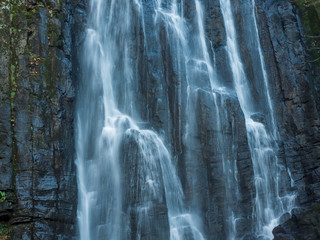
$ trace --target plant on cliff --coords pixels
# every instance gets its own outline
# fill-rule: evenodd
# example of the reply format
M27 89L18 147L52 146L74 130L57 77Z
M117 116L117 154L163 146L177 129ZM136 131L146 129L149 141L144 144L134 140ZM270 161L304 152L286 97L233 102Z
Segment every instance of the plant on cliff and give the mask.
M1 196L0 201L1 203L5 201L7 197L6 198L6 193L1 191L0 191L0 198Z
M5 224L0 224L0 240L5 240L9 239L9 229L7 225Z
M299 13L306 30L305 34L305 38L308 45L308 50L310 54L311 57L310 62L315 62L318 69L320 72L320 16L320 0L290 0L296 4L299 10Z
M319 93L320 89L320 0L289 0L297 6L301 21L305 27L304 38L304 43L305 41L307 51L309 56L308 61L310 63L314 66L313 79L312 83L314 91ZM317 101L320 103L320 96Z

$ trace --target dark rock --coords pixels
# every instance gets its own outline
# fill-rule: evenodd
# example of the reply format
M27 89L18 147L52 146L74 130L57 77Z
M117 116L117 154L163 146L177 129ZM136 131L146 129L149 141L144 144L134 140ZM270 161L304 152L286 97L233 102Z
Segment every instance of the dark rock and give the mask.
M264 40L263 42L266 63L270 81L271 92L274 97L274 104L276 116L281 137L283 142L282 149L286 164L291 169L293 178L299 194L300 204L307 205L315 201L319 201L318 189L320 184L316 177L320 162L319 159L319 144L320 140L319 127L319 113L316 102L317 94L313 91L312 78L310 74L310 65L307 60L304 42L302 40L303 31L298 24L299 19L293 6L287 1L267 1L261 6L265 12L261 11L259 19L262 26L260 31L270 36L270 40ZM267 21L267 27L261 20ZM275 104L276 102L280 102L282 104ZM281 23L280 28L278 23Z
M319 178L317 172L319 168L319 144L320 140L318 103L319 93L316 93L313 79L318 76L313 76L312 66L308 61L308 56L305 43L303 39L304 30L295 7L288 1L280 0L282 1L258 1L257 12L260 36L269 36L267 37L261 37L262 46L271 88L270 89L274 104L276 121L278 122L278 128L282 142L280 145L280 157L290 169L294 185L298 193L298 198L300 206L304 209L309 209L312 204L319 201ZM290 220L276 228L274 231L276 239L317 239L316 235L310 236L307 234L296 235L297 231L311 230L313 226L307 226L311 222L306 223L300 230L294 221L294 215ZM310 213L302 213L307 210L302 210L299 216Z
M266 120L264 115L260 113L257 113L253 114L250 116L253 121L258 122L265 124L266 124Z
M72 19L71 2L66 0L63 4L58 1L51 0L46 2L24 1L9 1L1 2L0 24L1 30L0 106L1 110L0 125L0 171L1 175L0 190L5 192L7 198L0 206L0 220L12 223L12 239L71 239L75 232L75 225L77 194L74 160L73 127L73 101L75 93L72 81L71 53L71 29Z
M147 240L156 239L169 239L170 235L168 213L166 202L162 171L160 161L164 161L163 157L159 151L159 147L157 142L153 142L154 133L147 132L142 132L132 129L130 129L125 132L122 143L121 150L123 154L121 158L123 195L123 210L125 214L124 220L125 226L131 226L125 232L127 239L137 239L139 238Z
M274 239L277 240L290 240L299 239L312 240L320 238L320 205L314 205L310 210L306 211L296 214L292 214L291 218L282 224L276 227L273 231Z
M10 35L9 30L10 26L8 21L10 13L7 2L2 2L0 5L0 53L0 114L0 182L0 190L2 194L5 194L6 200L0 195L1 200L0 203L0 221L8 221L12 216L12 202L14 198L14 195L9 197L9 193L13 193L13 173L14 173L12 165L12 147L11 149L12 141L11 116L10 95L10 71L9 73L10 65ZM10 199L10 206L8 201Z
M200 215L203 220L206 233L209 239L222 239L227 238L230 230L226 221L231 213L226 210L226 206L232 206L232 210L239 219L236 226L237 232L237 236L241 237L250 231L251 219L247 217L251 215L252 197L255 191L252 180L253 171L252 166L245 128L244 117L236 98L234 96L217 92L211 93L196 88L191 94L190 105L188 110L193 116L190 118L188 136L185 144L190 147L186 149L185 162L186 170L185 172L186 180L183 184L186 198L193 209L198 209ZM228 165L236 178L239 180L236 184L232 179L228 179L229 175L223 171L223 164ZM227 186L226 182L234 182ZM231 159L231 162L223 162Z

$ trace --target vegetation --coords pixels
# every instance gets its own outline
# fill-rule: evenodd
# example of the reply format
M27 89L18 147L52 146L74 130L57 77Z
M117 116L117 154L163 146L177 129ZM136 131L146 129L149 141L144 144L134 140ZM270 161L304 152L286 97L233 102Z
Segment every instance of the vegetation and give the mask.
M1 191L0 192L0 201L1 203L5 201L6 199L6 193Z
M313 207L314 212L317 212L315 213L320 214L320 204L318 204Z
M7 197L5 192L0 191L0 202L5 202L3 201L7 200Z
M8 226L5 224L0 224L0 240L5 240L9 239L9 231L10 233Z
M0 203L2 203L6 201L6 202L10 207L12 204L12 202L7 199L7 196L5 192L1 191L0 192Z
M310 56L311 57L309 61L316 63L317 70L320 72L320 16L320 0L290 0L295 3L299 9L299 13L306 30L305 35L305 39L307 43Z
M316 101L320 103L320 98L318 94L320 91L320 0L289 0L295 3L298 8L298 13L303 24L305 28L304 37L304 41L306 44L307 49L308 57L307 61L313 65L314 69L311 73L312 79L310 82L312 86L312 91L318 96Z

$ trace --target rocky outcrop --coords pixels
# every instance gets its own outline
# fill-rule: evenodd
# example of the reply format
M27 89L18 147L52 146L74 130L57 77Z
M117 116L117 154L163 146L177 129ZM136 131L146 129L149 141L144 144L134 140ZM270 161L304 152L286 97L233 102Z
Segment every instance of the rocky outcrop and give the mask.
M319 201L319 179L320 163L319 158L320 154L319 111L317 100L319 93L315 91L314 82L316 76L311 64L308 60L305 43L302 37L304 32L299 23L299 18L297 14L297 8L287 1L268 1L260 5L260 21L261 25L260 34L265 36L269 36L269 40L263 40L264 53L266 54L268 72L271 82L271 91L274 98L274 103L279 102L282 104L274 104L277 121L282 141L281 150L282 158L292 172L292 176L299 195L299 201L302 206L311 205L315 202ZM278 23L281 23L280 28Z
M223 103L220 108L229 113L221 119L223 131L215 126L218 116L212 95L206 92L210 87L205 72L209 70L204 64L197 68L195 60L191 59L186 65L186 69L177 66L173 56L179 58L179 45L175 44L170 37L174 35L162 20L154 21L155 14L152 3L144 2L145 26L138 19L135 25L134 45L138 50L132 58L137 60L137 68L135 74L139 80L136 89L140 116L158 131L168 138L174 158L177 162L179 174L189 206L198 211L204 222L205 231L212 239L216 236L224 239L227 235L227 222L222 222L228 214L225 210L225 195L234 189L225 189L226 179L223 179L222 168L221 151L228 151L228 145L223 149L218 149L219 134L227 135L225 142L238 142L238 156L233 156L239 169L240 188L243 193L237 212L241 219L251 216L252 198L255 192L252 182L253 173L243 117L235 99L218 96L231 104ZM299 22L296 8L288 1L256 1L256 8L252 9L251 1L232 0L241 57L252 94L255 100L252 107L261 113L253 117L271 129L271 121L266 100L266 90L262 83L263 74L256 39L253 35L255 31L251 12L256 14L261 46L268 75L269 89L273 103L275 120L279 131L279 148L278 157L281 164L289 168L294 183L291 189L289 176L286 180L289 190L298 192L298 205L310 206L319 199L319 113L317 101L318 95L314 87L312 66L308 60L305 43L303 39L303 29ZM210 56L214 56L216 71L219 83L229 89L233 88L231 71L228 66L225 30L221 14L219 1L205 1L201 3L205 6L204 17L207 46ZM197 23L194 14L196 6L190 1L185 1L183 7L189 31L198 34ZM239 237L250 231L250 219L238 224ZM187 96L188 85L192 85ZM187 125L193 132L188 132ZM233 127L226 125L228 121ZM190 142L186 142L187 134Z
M121 159L122 175L123 177L121 183L125 186L123 189L123 211L125 215L123 225L130 227L123 232L123 239L170 239L169 222L163 179L161 168L161 161L165 161L160 153L156 142L153 141L153 135L129 128L124 134L121 149L122 154Z
M189 145L184 158L186 168L185 173L186 178L185 183L185 194L192 209L199 209L199 213L203 221L208 239L225 239L230 233L229 222L231 211L238 218L237 231L237 237L240 238L250 234L251 223L252 219L250 217L253 198L252 197L255 193L252 176L253 172L245 126L245 120L237 99L233 95L221 92L216 92L212 93L197 88L191 95L188 111L190 115L194 115L189 123L188 137L185 143ZM236 183L233 178L237 178Z
M310 209L306 211L306 209L301 209L297 212L294 212L289 220L277 227L273 230L274 240L292 240L296 239L313 240L320 238L320 205L315 205Z
M77 193L74 159L73 130L73 103L75 95L72 79L72 35L71 30L72 18L70 1L36 1L1 1L0 28L1 33L0 102L1 113L0 126L1 131L0 158L0 189L6 196L5 201L0 201L0 221L9 224L12 239L71 239L75 232L75 221Z
M294 228L304 216L309 216L315 213L309 209L316 203L320 201L320 164L319 103L319 94L315 84L318 80L319 76L310 60L310 56L306 50L308 47L304 37L305 29L298 14L298 10L296 6L287 1L264 1L258 5L258 10L259 22L261 27L259 30L261 36L269 36L266 38L262 38L263 51L265 55L267 68L271 83L270 85L274 103L279 132L282 140L281 145L280 152L282 160L291 171L291 175L298 195L298 205L307 213L301 213L298 217L293 215L293 218L274 230L276 239L317 239L316 234L311 237L303 236L304 229L312 229L312 223L306 220L300 228L302 235L297 234Z

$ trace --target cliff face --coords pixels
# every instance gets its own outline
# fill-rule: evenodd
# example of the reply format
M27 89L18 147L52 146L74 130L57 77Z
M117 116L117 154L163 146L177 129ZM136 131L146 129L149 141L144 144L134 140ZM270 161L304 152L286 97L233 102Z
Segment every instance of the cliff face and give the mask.
M74 104L77 82L81 76L79 67L88 5L87 1L61 1L12 0L0 2L0 191L5 194L0 203L0 222L10 225L12 239L70 239L76 235L77 184L74 160ZM251 216L255 193L253 171L244 118L237 97L219 92L208 94L208 80L205 74L200 75L191 67L195 64L190 60L187 70L182 70L173 57L178 54L164 21L156 26L152 25L154 12L151 1L144 1L144 24L137 15L133 22L130 57L136 63L133 75L139 80L130 85L140 117L164 137L176 162L188 206L197 210L203 222L204 231L208 239L224 239L228 233L225 220L229 213L224 210L226 191L233 192L239 191L241 197L232 196L235 201L228 203L234 206L237 215L244 216L237 228L238 236L244 236L253 228ZM299 9L288 0L258 0L256 4L256 13L262 50L266 66L279 136L279 161L289 169L294 183L287 179L287 185L298 192L298 205L302 208L291 217L284 216L282 225L274 230L276 239L300 239L304 232L314 232L310 239L316 239L320 234L313 225L319 226L319 212L316 204L320 202L320 164L319 75L307 49L310 43L305 37L307 31L299 17ZM244 23L248 22L248 1L234 0L232 4L242 61L258 108L263 110L255 118L269 126L263 88L258 81L262 74L258 69L257 56L251 52L256 47L249 37L251 33ZM226 33L219 0L203 0L206 41L210 58L214 57L218 76L226 87L233 89L232 76L226 49ZM236 160L239 189L233 186L226 190L221 160L221 152L233 153L229 157ZM136 182L130 170L135 168L141 159L135 142L127 138L129 149L123 153L125 161L131 164L124 164L124 172L129 172L126 181ZM184 1L183 9L191 31L197 24L194 14L196 7L194 1ZM194 91L188 96L186 77L182 72L198 79L192 83ZM193 129L188 132L190 147L186 148L186 125ZM164 215L164 208L156 206L155 215ZM119 96L120 107L125 113L127 107ZM216 143L223 136L225 145L221 146ZM158 219L160 225L168 226L164 219ZM121 96L123 88L115 86L119 91L116 95ZM128 189L124 189L128 196L135 195ZM168 232L158 232L159 236L168 236ZM132 199L128 198L125 204L129 206ZM155 35L155 28L159 28L159 35ZM305 226L296 231L296 227L301 225ZM221 122L221 126L217 124L217 118Z
M266 19L267 24L260 29L262 34L269 34L270 38L270 45L266 40L263 45L269 56L267 63L269 70L269 74L272 74L272 89L275 102L281 103L276 105L276 109L281 138L282 140L281 153L287 165L291 170L292 176L297 189L299 202L301 209L294 212L292 218L285 223L274 230L275 239L316 239L320 237L320 233L317 229L319 225L319 213L318 208L320 193L320 163L319 159L320 155L319 114L319 60L316 59L318 54L317 50L318 40L310 41L310 34L317 34L316 30L310 30L310 22L305 20L305 15L303 18L299 18L306 10L302 8L285 1L267 1L262 6L265 12L261 14L261 19ZM319 17L314 16L312 21L317 22ZM309 7L309 3L305 5Z
M287 166L291 169L293 177L299 193L300 203L304 206L319 200L319 131L319 92L316 91L315 86L319 78L318 73L314 71L310 58L306 52L306 46L303 38L304 34L303 26L300 25L297 13L298 9L294 7L289 3L284 1L279 1L272 3L268 3L264 5L268 28L265 33L270 35L271 48L267 49L268 44L264 44L266 51L271 55L267 62L269 70L272 75L272 80L273 92L275 99L281 103L276 105L276 109L281 138L283 141L283 153Z
M1 36L0 41L1 55L0 78L0 173L0 189L4 197L0 204L0 222L5 223L10 223L10 231L13 239L69 239L75 234L75 220L77 196L76 177L74 162L73 125L73 104L75 93L72 81L72 35L71 30L72 18L71 5L69 1L31 1L1 1L0 8L0 26Z
M226 235L226 223L222 223L227 216L224 211L225 203L225 190L220 155L222 150L217 145L219 130L215 125L219 116L216 111L228 111L221 121L225 123L223 130L228 137L225 141L234 144L232 151L228 145L221 148L228 152L234 151L239 173L241 198L232 203L237 209L236 214L243 216L250 216L255 191L252 180L253 173L251 159L245 129L243 115L237 101L220 93L216 95L221 103L217 105L212 95L200 90L192 93L189 104L185 101L187 97L185 77L172 59L178 53L170 40L170 31L166 29L166 22L157 26L148 23L143 30L142 22L136 21L132 45L139 45L140 47L133 57L138 62L136 75L141 79L134 88L141 116L160 132L164 131L172 148L173 155L177 158L178 169L188 204L199 210L202 219L204 219L205 233L213 239L223 239ZM268 75L271 96L275 114L275 120L279 134L279 144L278 156L280 163L289 168L293 183L287 178L287 185L292 186L292 190L298 192L297 205L303 209L294 213L293 218L303 217L304 210L319 202L320 173L319 96L319 74L317 64L309 51L310 42L306 37L306 27L299 16L300 11L298 7L289 1L261 1L256 1L256 13L262 50ZM259 79L263 74L258 71L258 57L251 52L257 47L252 40L252 33L247 25L250 1L232 1L242 61L250 83L251 90L256 100L256 108L262 109L261 121L268 125L269 117L266 108L265 93ZM226 86L232 88L231 70L228 66L226 47L226 34L221 12L219 1L204 1L206 41L209 47L209 54L215 54L217 74ZM191 1L185 1L184 12L190 29L197 29L193 14L197 8ZM191 138L191 148L187 149L183 141L186 124L191 115L196 124L192 127ZM274 233L280 238L287 231L286 239L307 234L305 229L301 229L300 235L296 235L293 226ZM237 233L241 236L250 231L250 219L245 219L240 225ZM192 75L197 77L197 82L193 83L198 88L208 89L206 76ZM145 21L152 22L152 7L145 3ZM156 27L161 28L159 37L153 34ZM151 52L143 47L143 43L147 43ZM282 222L289 217L284 215ZM319 238L316 232L313 239Z

